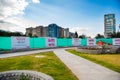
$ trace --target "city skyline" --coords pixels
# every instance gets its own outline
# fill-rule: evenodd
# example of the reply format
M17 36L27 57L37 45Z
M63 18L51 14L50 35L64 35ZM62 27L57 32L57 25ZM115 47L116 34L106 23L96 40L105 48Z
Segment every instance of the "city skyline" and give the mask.
M71 32L69 32L69 28L63 28L60 26L56 24L50 24L47 26L38 26L34 28L33 27L27 28L26 29L26 33L25 34L26 36L35 37L49 37L62 38L71 38L75 37L75 34Z
M101 33L99 34L104 34L104 15L107 14L115 14L116 18L116 30L118 30L118 27L120 23L120 4L120 0L80 0L8 0L10 1L4 0L0 0L0 22L0 29L2 29L12 31L20 31L24 33L25 33L25 28L32 27L41 26L39 25L47 26L48 24L55 23L60 26L64 28L69 28L71 32L73 32L77 31L79 35L83 34L93 37L97 35L95 34Z

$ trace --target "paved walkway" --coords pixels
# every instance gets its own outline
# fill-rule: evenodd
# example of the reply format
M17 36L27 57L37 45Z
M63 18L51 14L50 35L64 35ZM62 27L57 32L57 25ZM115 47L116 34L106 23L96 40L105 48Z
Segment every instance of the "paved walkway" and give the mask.
M10 53L0 54L0 58L5 58L12 57L25 55L34 54L41 52L53 51L59 49L71 49L72 47L68 48L62 48L50 49L37 50L31 51L18 52Z
M0 54L0 58L4 58L18 56L24 55L33 54L41 52L51 51L55 51L54 52L61 61L74 73L79 80L120 80L120 73L115 72L99 65L89 61L85 59L70 53L64 50L64 49L68 49L70 48L66 48L62 49L64 48L60 48L58 49L54 49L38 50L32 51L20 52L14 53L4 54Z
M40 50L30 51L20 52L10 53L0 54L0 58L5 58L18 56L26 55L31 54L35 54L41 52L53 51L52 50L52 49L49 49L45 50Z
M108 69L99 65L89 61L85 59L70 53L62 49L56 49L58 50L54 50L54 52L64 64L66 64L67 67L76 75L79 80L120 80L120 74L111 70Z

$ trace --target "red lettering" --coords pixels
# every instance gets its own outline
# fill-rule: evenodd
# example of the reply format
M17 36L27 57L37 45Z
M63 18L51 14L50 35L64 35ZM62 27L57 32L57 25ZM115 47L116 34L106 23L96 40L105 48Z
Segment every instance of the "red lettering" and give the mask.
M53 43L50 45L55 46L55 44Z
M55 40L53 39L48 39L48 42L55 42Z
M48 42L50 42L50 39L48 39Z
M51 44L48 45L51 46Z
M18 37L15 39L20 40L25 40L25 38L23 37Z
M94 40L92 39L90 40L88 41L90 42L94 42Z
M88 44L92 44L94 43L90 43Z
M55 45L54 43L49 43L51 44L47 44L52 47L52 46L56 46Z
M120 41L119 38L118 40L114 40L116 41Z

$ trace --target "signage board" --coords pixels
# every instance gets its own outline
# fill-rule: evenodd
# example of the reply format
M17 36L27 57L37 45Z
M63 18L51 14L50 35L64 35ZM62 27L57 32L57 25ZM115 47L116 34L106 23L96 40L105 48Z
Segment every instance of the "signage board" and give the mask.
M120 45L120 38L113 38L113 45Z
M12 49L26 49L27 48L28 49L30 47L29 42L29 37L11 37L12 47Z
M92 46L96 45L96 39L88 38L87 41L87 46Z
M72 38L72 46L80 46L81 44L81 39L77 38Z
M57 47L57 38L46 38L46 47Z

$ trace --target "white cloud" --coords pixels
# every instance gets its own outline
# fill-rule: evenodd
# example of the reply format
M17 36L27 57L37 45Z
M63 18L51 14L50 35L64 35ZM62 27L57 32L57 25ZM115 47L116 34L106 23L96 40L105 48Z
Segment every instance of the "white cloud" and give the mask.
M29 3L25 0L0 0L0 29L11 31L20 31L24 33L25 33L25 29L26 27L30 27L31 25L31 27L36 25L38 24L30 20L26 19L22 17L24 13L25 8L26 8ZM37 0L34 0L34 2L37 2Z
M0 0L0 19L2 19L12 16L17 15L24 14L24 11L26 7L28 4L25 0Z
M78 35L82 35L83 34L87 36L87 37L91 36L90 37L94 38L98 33L103 35L103 33L98 29L100 28L97 29L93 27L70 27L69 30L70 28L70 32L76 33L74 32L77 31ZM96 35L96 33L97 33L97 34Z
M32 0L33 3L40 3L40 0Z
M88 28L75 27L71 27L69 28L71 32L75 33L77 31L78 34L80 35L86 33L88 30Z
M19 17L8 17L10 18L6 18L4 21L0 21L0 29L11 31L20 31L24 33L25 33L25 28L29 27L33 27L37 25L38 25L38 24L32 21Z
M16 19L20 19L20 15L23 15L24 13L24 11L28 4L29 3L24 0L0 0L0 29L11 31L20 31L21 29L21 27L19 27L21 22ZM16 18L14 17L17 16Z

